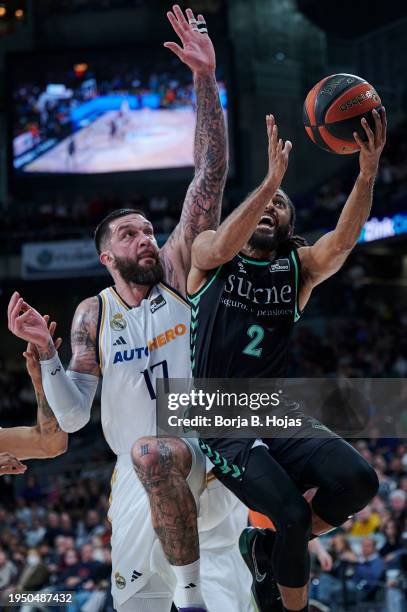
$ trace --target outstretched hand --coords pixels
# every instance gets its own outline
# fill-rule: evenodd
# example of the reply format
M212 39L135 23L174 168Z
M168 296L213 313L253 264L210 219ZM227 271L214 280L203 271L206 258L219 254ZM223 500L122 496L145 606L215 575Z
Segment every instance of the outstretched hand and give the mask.
M385 109L383 106L380 114L375 108L372 112L375 125L375 132L372 131L366 119L362 117L361 122L362 126L367 136L367 143L362 140L356 131L353 135L355 140L359 146L360 150L359 159L360 167L360 171L362 175L369 179L376 177L380 157L386 142L387 121Z
M167 16L174 30L181 40L182 47L174 42L165 42L164 46L174 52L179 58L184 63L196 74L213 74L216 67L216 58L213 45L207 33L202 33L197 30L196 22L204 23L204 19L202 15L198 15L197 21L191 9L186 9L187 20L179 5L173 5L173 12L169 11Z
M8 328L16 336L41 348L46 348L51 340L51 338L46 320L42 317L40 313L33 308L20 297L19 293L15 292L11 298L8 307Z
M287 140L284 144L283 140L278 138L278 129L273 115L267 115L266 120L268 139L268 150L269 166L267 180L274 185L276 189L279 188L288 166L289 157L292 147L292 143Z

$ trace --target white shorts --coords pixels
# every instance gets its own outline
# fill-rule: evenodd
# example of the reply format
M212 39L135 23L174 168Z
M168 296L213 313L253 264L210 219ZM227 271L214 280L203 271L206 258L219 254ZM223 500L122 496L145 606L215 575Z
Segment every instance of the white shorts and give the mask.
M119 455L112 477L111 504L107 515L112 524L112 593L116 606L120 606L143 588L155 573L162 578L166 587L155 596L171 598L176 581L175 576L166 558L152 525L149 500L142 484L135 473L130 454ZM187 481L197 504L205 485L205 458L200 449L196 439L185 440L192 452L192 466Z

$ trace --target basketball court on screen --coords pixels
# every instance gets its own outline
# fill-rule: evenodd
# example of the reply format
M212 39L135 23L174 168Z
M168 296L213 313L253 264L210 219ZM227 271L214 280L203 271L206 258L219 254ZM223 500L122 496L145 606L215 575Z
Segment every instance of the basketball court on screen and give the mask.
M89 125L79 130L72 136L66 138L55 147L26 166L25 172L98 173L193 166L193 143L195 124L194 110L190 107L170 110L160 109L155 110L149 109L130 111L126 118L120 117L117 111L106 112ZM73 139L74 145L69 146Z

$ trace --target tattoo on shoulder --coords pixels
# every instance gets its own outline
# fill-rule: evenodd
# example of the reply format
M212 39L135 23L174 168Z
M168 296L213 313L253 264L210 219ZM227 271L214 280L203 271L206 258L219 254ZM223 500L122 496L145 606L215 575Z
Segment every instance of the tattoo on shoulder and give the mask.
M68 369L76 369L78 359L80 359L80 372L94 374L97 367L95 358L96 352L96 345L97 327L99 312L99 302L96 296L86 300L80 304L75 314L71 331L71 340L73 357Z

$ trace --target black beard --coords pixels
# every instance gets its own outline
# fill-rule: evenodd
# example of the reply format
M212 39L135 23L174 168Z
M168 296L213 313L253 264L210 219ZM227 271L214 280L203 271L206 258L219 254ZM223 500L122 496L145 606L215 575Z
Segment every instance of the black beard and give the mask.
M136 262L127 258L122 258L115 256L115 266L120 275L125 282L131 284L152 286L159 283L164 280L164 270L160 260L157 258L154 264L148 267L141 266Z
M248 241L249 246L254 249L264 251L272 251L277 250L278 247L288 239L290 231L290 224L280 225L276 228L272 235L268 233L256 230Z

